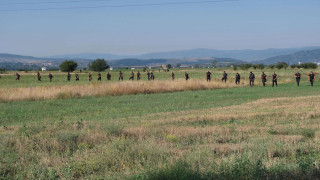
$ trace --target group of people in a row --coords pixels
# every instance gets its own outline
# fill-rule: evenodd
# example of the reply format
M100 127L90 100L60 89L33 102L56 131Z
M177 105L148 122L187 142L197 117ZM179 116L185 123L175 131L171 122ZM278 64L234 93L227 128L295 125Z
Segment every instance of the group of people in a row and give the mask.
M272 82L272 87L274 87L274 85L278 86L277 79L278 81L277 75L274 71L271 76ZM249 82L250 86L254 86L255 77L254 73L250 72L249 77ZM315 75L312 71L308 74L308 78L311 84L312 87L315 79ZM268 79L268 76L263 72L262 72L261 76L261 80L264 87L265 86ZM294 76L296 79L297 84L299 87L301 76L301 75L297 70ZM155 78L154 73L152 72L147 71L147 79L150 80L154 80ZM212 78L212 74L209 70L206 73L206 79L209 83L210 82ZM241 77L239 73L236 73L235 78L235 83L240 85L240 81ZM224 70L221 80L222 81L226 82L228 78L228 74ZM124 77L123 73L121 70L119 73L119 80L123 81ZM135 73L132 71L130 75L129 80L134 80L135 76ZM141 80L141 74L139 71L136 73L137 80ZM70 72L68 72L67 77L67 81L71 81L71 76ZM186 72L185 73L185 79L188 80L190 79L190 75ZM41 76L39 72L37 72L37 77L38 81L41 81ZM100 72L98 74L98 81L102 81L102 76ZM75 80L78 81L80 80L79 77L78 73L75 73ZM88 75L88 80L92 82L92 76L90 72ZM50 81L51 82L53 78L53 76L50 72L48 76ZM107 76L107 80L111 80L111 75L108 71ZM172 71L171 76L172 80L176 79L175 78L175 73L173 72ZM16 73L16 80L20 80L20 74Z
M272 87L274 87L274 85L278 86L277 79L278 81L278 76L274 71L272 75L271 74L272 82ZM315 79L315 74L311 71L308 75L308 79L310 82L310 83L312 87ZM250 86L254 86L255 76L255 74L251 72L250 71L249 78L249 82ZM262 71L261 78L263 86L266 86L266 83L268 79L268 76L263 72ZM300 84L301 75L297 70L296 72L294 75L294 76L296 79L297 86L301 85ZM239 73L236 73L235 78L235 82L236 84L240 84L240 81L241 77ZM228 75L224 70L221 80L222 81L226 82L228 78ZM211 81L212 73L209 71L206 73L207 81ZM186 80L190 79L189 78L189 76L186 72Z

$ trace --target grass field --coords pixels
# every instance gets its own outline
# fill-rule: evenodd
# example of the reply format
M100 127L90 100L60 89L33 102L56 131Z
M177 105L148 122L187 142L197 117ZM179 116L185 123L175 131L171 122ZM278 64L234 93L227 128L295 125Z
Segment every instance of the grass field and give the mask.
M310 70L303 70L301 86L297 88L293 76L295 70L279 71L279 87L270 87L270 79L267 87L262 87L259 78L261 71L255 71L257 87L248 87L247 77L248 71L239 71L243 78L241 87L234 87L232 78L227 82L228 86L220 87L218 80L210 83L218 84L219 88L200 90L159 93L140 93L112 96L84 96L42 100L29 100L9 101L0 103L0 179L196 179L300 179L317 178L320 174L320 85L318 76L314 87L309 86L306 73ZM37 82L35 75L23 75L20 82L15 82L13 75L2 75L0 90L43 87L55 88L67 84L65 75L57 73L53 83L45 82L47 77L43 77L43 82ZM188 70L176 70L176 78L183 78L184 71L188 71L192 78L204 81L205 70ZM154 72L161 84L171 78L169 73ZM85 73L80 75L80 87L89 86ZM220 78L223 69L212 70L214 78ZM74 79L68 86L79 88ZM100 84L106 85L119 83L105 81ZM229 76L233 77L236 71L228 70ZM271 75L271 70L266 70L267 75Z

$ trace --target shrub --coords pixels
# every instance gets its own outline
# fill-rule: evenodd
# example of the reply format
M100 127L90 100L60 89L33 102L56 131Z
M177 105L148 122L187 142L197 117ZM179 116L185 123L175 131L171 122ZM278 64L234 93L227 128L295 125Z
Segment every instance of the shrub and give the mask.
M93 71L100 72L98 71L103 71L107 69L109 67L104 59L98 59L89 64L89 69Z
M75 61L63 61L60 65L59 67L62 72L73 72L76 68L78 65Z

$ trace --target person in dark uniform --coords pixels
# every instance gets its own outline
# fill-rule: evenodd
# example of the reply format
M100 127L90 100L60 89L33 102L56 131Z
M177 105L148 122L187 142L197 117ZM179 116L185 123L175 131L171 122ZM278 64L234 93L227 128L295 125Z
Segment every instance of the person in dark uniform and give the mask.
M141 79L141 75L139 71L137 73L137 80L139 81Z
M20 74L16 73L16 80L20 80Z
M150 74L150 79L153 80L155 79L154 73L152 71Z
M188 73L186 71L185 73L185 79L188 80L190 78Z
M315 79L315 74L311 71L309 75L308 74L308 78L311 84L312 87Z
M149 71L147 71L147 79L150 80L150 75L151 75Z
M211 80L211 76L212 78L211 73L209 70L206 74L207 83L208 82L212 81Z
M224 71L223 75L221 80L226 82L224 83L226 83L228 74Z
M53 76L50 72L48 76L50 81L51 82L52 82Z
M79 81L79 76L76 72L75 76L75 80L78 81Z
M131 76L130 74L129 80L134 80L134 72L132 70Z
M254 73L250 72L249 78L249 82L250 86L254 86L255 77Z
M240 84L240 74L238 73L236 73L235 78L235 82L236 84Z
M273 88L275 83L277 87L277 75L274 71L273 73L272 78L272 86Z
M261 78L263 86L265 86L265 84L267 81L267 75L263 72L262 71Z
M67 76L67 80L70 81L71 77L70 72L68 72Z
M297 70L295 74L297 85L298 87L300 83L300 81L301 75Z
M175 75L173 71L171 74L172 81L173 80L175 79Z
M101 73L99 71L98 76L98 81L101 81Z
M119 81L122 80L123 82L123 74L121 70L119 73Z
M38 81L41 81L41 76L39 72L37 72L37 77Z
M90 81L92 80L92 76L90 72L88 75L89 82Z
M107 76L107 80L111 80L111 75L108 71Z

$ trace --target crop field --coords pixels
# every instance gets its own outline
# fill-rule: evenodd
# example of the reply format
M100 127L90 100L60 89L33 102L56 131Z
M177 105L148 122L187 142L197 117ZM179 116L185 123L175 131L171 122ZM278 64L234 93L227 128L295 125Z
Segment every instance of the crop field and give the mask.
M73 73L71 81L67 82L66 73L53 72L53 82L48 81L48 72L42 73L42 82L37 81L36 72L22 72L20 81L15 80L15 71L0 75L0 179L315 179L320 177L320 92L319 69L314 70L316 77L313 88L306 77L310 70L299 70L302 75L300 86L296 85L294 76L295 70L274 70L278 75L278 87L271 87L271 69L262 70L270 77L265 88L260 81L261 70L252 70L256 76L255 87L249 87L248 77L250 71L225 69L230 77L226 83L220 81L224 69L209 69L213 73L213 80L206 83L205 76L206 69L173 69L177 78L172 82L170 72L161 72L154 70L156 81L146 81L146 72L141 71L142 81L128 81L131 70L123 70L125 81L118 82L118 70L112 70L112 81L106 81L106 72L102 72L102 82L97 82L97 73L93 73L93 81L89 83L87 71L80 73L80 81L76 83ZM234 78L236 71L241 74L241 85L235 85ZM190 80L184 81L184 72L190 73Z

